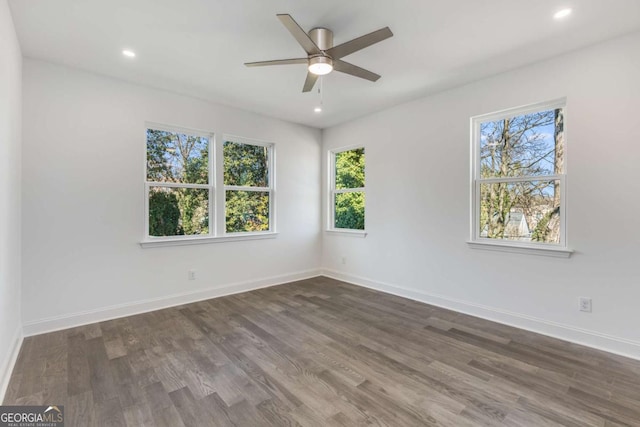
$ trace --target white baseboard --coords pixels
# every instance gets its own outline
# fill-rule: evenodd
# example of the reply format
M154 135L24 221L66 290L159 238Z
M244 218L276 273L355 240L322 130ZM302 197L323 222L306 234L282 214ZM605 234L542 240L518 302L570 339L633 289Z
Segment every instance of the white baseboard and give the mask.
M176 294L164 297L122 304L91 310L25 322L23 326L24 336L30 336L113 319L200 301L244 292L310 278L320 276L320 270L310 270L237 283L201 290Z
M640 360L640 342L626 339L530 316L447 297L409 289L333 270L323 269L322 275L356 285L395 295L492 321L541 334L630 358Z
M9 350L5 358L0 366L0 405L4 400L9 383L23 340L22 326L18 326L13 338L10 343L6 343L6 346Z

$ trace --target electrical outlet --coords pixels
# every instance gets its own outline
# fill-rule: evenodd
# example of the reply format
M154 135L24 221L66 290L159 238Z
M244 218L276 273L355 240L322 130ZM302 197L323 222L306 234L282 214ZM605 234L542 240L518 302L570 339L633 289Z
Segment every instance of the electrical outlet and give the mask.
M592 302L591 298L583 297L579 297L579 310L585 312L592 312Z
M347 262L347 261L346 257L342 257L341 260L341 262L344 266Z
M188 273L188 280L196 280L196 270L189 270Z

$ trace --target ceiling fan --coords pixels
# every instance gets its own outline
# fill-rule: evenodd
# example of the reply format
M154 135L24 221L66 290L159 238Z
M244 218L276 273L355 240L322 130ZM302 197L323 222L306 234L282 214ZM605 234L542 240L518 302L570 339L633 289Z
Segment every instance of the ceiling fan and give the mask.
M298 58L245 63L246 67L277 65L302 64L308 64L308 73L303 88L303 92L308 92L312 90L319 76L327 74L334 70L372 81L377 81L381 76L372 72L341 60L341 58L393 36L391 30L387 27L378 30L339 45L333 47L333 34L331 30L324 28L314 28L307 34L289 14L278 14L277 16L301 46L307 54L307 58Z

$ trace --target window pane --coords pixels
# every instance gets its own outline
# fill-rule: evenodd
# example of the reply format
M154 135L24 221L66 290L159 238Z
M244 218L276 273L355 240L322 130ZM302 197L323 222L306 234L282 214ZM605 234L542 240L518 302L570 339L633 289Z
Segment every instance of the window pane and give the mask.
M335 194L335 199L334 203L335 211L335 228L361 230L365 230L365 196L364 192L347 192L345 193L339 193Z
M269 187L269 147L237 143L229 141L225 141L223 146L224 152L224 185L237 186L265 187Z
M151 187L149 191L149 236L201 235L209 233L209 191L204 189Z
M364 148L361 148L352 150L340 152L335 154L335 178L336 182L335 187L336 189L359 188L363 188L365 185L365 161Z
M535 176L560 174L564 173L564 118L563 109L556 109L531 113L500 120L481 123L480 128L480 178Z
M154 182L166 182L200 184L208 184L209 141L207 137L151 129L147 129L147 180Z
M269 231L269 192L244 191L226 190L226 232Z
M513 183L489 183L480 185L480 221L479 225L480 237L516 241L531 242L560 243L560 181L529 181Z

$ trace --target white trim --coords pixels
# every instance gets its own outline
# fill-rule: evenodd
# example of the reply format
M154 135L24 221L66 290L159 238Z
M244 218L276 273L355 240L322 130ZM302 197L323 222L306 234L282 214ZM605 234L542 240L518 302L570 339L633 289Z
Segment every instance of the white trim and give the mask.
M153 122L145 121L145 136L147 129L158 130L168 132L179 133L202 137L207 138L211 138L214 134L214 132L207 130L185 127L177 125L170 125Z
M212 243L218 243L234 241L271 239L276 238L278 233L274 232L264 231L265 232L241 233L230 233L220 236L211 236L209 235L189 237L179 236L174 236L154 238L150 238L139 243L142 248L193 245Z
M143 313L182 305L200 301L259 289L296 281L317 277L321 272L316 269L304 271L255 280L229 284L200 290L128 303L121 304L90 310L57 316L30 321L24 323L24 336L31 336L84 325Z
M474 116L471 118L480 121L488 121L499 120L529 113L566 107L567 99L566 97L548 101L544 101L532 104L529 104L513 108L509 108L494 112Z
M519 245L514 242L510 242L506 243L502 241L489 241L489 239L484 239L480 240L467 242L468 246L473 249L478 249L494 251L545 256L563 258L568 258L573 254L573 250L556 246L541 244L535 246L525 245Z
M640 342L556 322L546 320L523 314L508 311L443 296L410 289L324 268L321 275L367 288L406 298L488 320L551 337L634 359L640 360Z
M326 233L336 235L344 235L356 237L360 237L365 238L368 234L369 233L363 230L343 229L335 228L333 229L329 229L325 230Z
M334 189L332 190L334 194L340 194L354 192L360 192L365 193L365 187L360 187L356 188L352 188Z
M180 189L178 188L195 189L209 189L211 186L207 184L194 184L166 182L159 182L147 181L145 184L149 187L156 187L173 188Z
M241 186L237 186L225 185L225 191L235 191L256 192L270 192L272 188L268 187L263 187Z
M24 338L21 325L17 326L14 336L10 343L6 343L4 346L10 350L0 366L0 404L2 404L4 400L8 387L22 344Z
M506 183L529 182L535 182L540 181L544 182L551 181L559 181L566 175L562 174L558 174L556 175L528 176L518 177L489 178L478 179L479 183L483 184Z
M238 143L246 145L254 145L268 147L273 147L276 145L275 142L243 137L236 135L226 133L222 133L222 138L223 140L221 144L224 145L224 142L229 142Z

